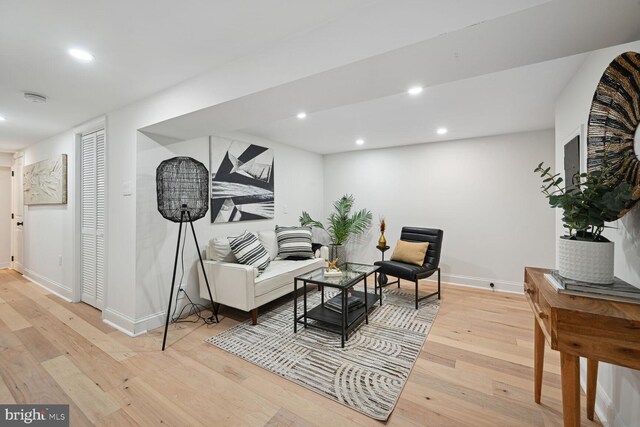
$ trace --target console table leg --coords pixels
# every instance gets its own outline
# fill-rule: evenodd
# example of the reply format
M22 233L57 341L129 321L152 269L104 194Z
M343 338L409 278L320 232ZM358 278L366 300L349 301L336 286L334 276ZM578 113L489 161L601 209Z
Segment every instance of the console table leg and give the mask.
M596 396L596 392L598 369L598 361L593 359L587 359L587 405L586 410L587 414L587 418L592 421L594 420L594 413Z
M561 362L561 371L562 393L564 427L580 427L580 402L579 357L574 355L568 354L564 352L560 352Z
M534 316L534 393L534 399L537 404L540 404L541 400L541 395L544 360L545 338L542 330L536 318Z

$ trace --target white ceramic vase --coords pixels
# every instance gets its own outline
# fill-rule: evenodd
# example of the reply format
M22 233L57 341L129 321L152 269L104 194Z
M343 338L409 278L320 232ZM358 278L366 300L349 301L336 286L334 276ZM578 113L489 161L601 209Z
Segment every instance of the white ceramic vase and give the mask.
M614 246L613 242L600 242L573 240L560 238L558 248L559 254L559 274L564 277L575 280L586 282L601 284L609 284L613 282L614 274Z

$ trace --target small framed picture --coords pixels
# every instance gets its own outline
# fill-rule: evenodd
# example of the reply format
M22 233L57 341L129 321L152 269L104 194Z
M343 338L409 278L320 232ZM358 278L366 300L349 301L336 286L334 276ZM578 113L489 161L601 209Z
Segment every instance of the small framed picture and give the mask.
M565 191L570 191L576 187L575 184L579 178L582 169L583 160L582 151L583 153L582 147L584 139L584 125L581 124L578 128L571 132L564 142L564 173Z

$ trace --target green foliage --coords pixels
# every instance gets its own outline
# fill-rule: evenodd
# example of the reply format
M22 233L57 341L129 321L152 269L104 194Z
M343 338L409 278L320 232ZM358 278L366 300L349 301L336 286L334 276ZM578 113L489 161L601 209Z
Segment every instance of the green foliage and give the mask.
M607 162L606 149L601 168L587 173L577 174L572 177L573 188L567 190L559 185L564 181L558 174L551 175L549 166L545 168L543 162L538 165L534 171L539 173L543 181L541 188L552 207L564 209L562 219L564 227L568 229L568 238L598 241L608 241L601 235L605 227L605 222L616 221L632 199L632 186L625 180L619 177L625 175L619 171L617 166ZM626 167L626 160L622 166Z
M306 211L302 212L299 220L302 226L310 226L319 228L327 232L331 240L331 244L340 245L344 244L351 236L362 234L371 226L372 216L371 212L365 208L350 215L355 201L353 195L345 195L333 203L335 211L327 218L328 224L327 228L320 222L312 219Z

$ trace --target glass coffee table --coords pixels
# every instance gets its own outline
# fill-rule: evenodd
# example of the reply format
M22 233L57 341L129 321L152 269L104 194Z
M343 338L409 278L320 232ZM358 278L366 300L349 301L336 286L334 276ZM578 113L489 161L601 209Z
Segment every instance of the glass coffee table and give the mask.
M346 263L338 266L343 273L339 276L330 276L325 274L326 268L322 267L294 278L294 333L297 333L298 324L302 324L306 328L310 326L340 334L342 347L348 339L348 334L359 326L363 320L368 323L368 312L380 298L376 293L367 293L367 278L378 270L378 266L354 263ZM308 309L307 302L307 284L316 284L321 294L321 301L319 305ZM298 282L302 282L303 294L303 313L299 317L297 308ZM325 287L333 288L339 290L338 294L332 298L325 300ZM356 291L353 286L364 280L364 291ZM315 321L311 324L309 320Z

